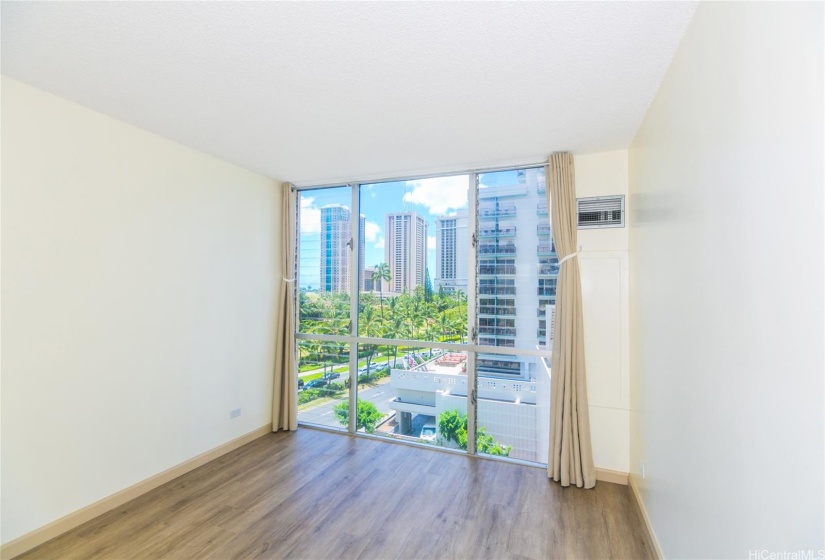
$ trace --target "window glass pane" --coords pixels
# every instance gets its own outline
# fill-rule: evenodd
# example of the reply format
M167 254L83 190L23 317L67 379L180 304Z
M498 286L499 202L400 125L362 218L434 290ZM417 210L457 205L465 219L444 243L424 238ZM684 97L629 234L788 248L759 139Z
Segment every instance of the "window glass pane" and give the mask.
M349 398L349 345L345 343L308 340L298 340L299 367L298 400L298 418L300 422L347 430L346 409L342 415L341 410L348 408L343 403L347 403Z
M466 341L468 261L469 245L467 208L469 175L461 175L417 180L360 185L359 200L362 249L359 259L363 263L359 299L358 334L364 337L435 341Z
M546 345L546 306L554 304L558 271L558 259L552 239L546 195L544 167L504 171L480 174L479 179L478 204L478 341L480 345L503 348L538 348ZM528 373L526 363L518 360L491 357L484 362L490 364L488 371L502 377L527 379Z
M350 249L348 244L351 238L351 187L332 188L299 191L299 204L298 270L299 282L299 333L349 335L350 276L355 272L350 271Z
M478 366L477 420L478 424L477 451L481 454L505 456L512 458L543 463L547 462L549 437L550 365L548 359L530 356L500 356L488 355L479 357ZM526 378L503 379L498 371L510 367L527 372Z
M466 449L467 379L466 371L467 353L427 348L408 348L396 346L360 345L358 399L359 430L382 436L459 449Z

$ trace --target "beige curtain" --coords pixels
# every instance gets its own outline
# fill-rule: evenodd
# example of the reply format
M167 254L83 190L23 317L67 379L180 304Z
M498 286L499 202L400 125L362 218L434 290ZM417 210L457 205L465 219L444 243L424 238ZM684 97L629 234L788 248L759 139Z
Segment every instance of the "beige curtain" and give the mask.
M295 278L296 194L291 183L284 183L282 197L281 224L281 263L284 277L279 279L280 284L278 298L273 396L273 409L272 427L273 431L283 430L295 430L297 426L297 377L295 338Z
M548 204L551 209L551 229L560 264L557 287L551 372L550 437L548 464L548 476L566 486L573 484L579 487L592 488L596 482L591 446L585 364L580 269L578 259L575 178L573 156L568 153L555 153L549 159L546 175L549 185L547 190Z

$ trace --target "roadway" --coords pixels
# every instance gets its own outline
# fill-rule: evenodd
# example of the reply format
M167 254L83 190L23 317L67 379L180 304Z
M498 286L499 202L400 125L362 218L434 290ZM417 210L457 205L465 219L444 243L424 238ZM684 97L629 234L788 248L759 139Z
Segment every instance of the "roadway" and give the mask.
M338 421L333 412L333 408L344 400L329 401L314 407L303 410L299 412L299 419L304 422L340 428L344 428ZM390 387L389 378L384 378L386 381L373 387L359 390L359 398L365 400L372 402L384 416L391 413L390 402L394 400L396 396L395 391Z

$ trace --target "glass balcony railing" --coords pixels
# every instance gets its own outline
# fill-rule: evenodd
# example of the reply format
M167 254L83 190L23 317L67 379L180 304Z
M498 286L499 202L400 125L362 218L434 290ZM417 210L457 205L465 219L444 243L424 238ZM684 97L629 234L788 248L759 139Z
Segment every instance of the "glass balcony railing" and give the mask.
M515 286L480 286L478 293L481 295L516 295L516 290Z
M501 327L479 326L479 333L482 334L500 336L508 336L513 337L517 336L516 333L516 328L512 327Z
M552 231L551 230L551 226L548 224L537 224L537 235L542 236L547 236L551 235Z
M511 348L515 347L515 341L511 339L507 338L499 338L479 337L479 345L487 346L506 347Z
M555 253L555 249L553 245L538 245L537 248L537 254L540 255L551 255Z
M548 213L548 207L546 203L539 203L537 206L537 214L540 215L547 215Z
M516 235L516 226L511 226L509 227L487 228L479 228L478 232L480 237L484 238L487 237L511 237Z
M515 316L516 312L514 307L499 307L481 306L478 310L479 315L489 315L499 317L506 317Z
M480 244L479 247L479 254L484 255L511 255L516 253L516 248L515 244L498 245L486 244Z
M479 219L488 219L500 217L509 217L516 216L516 205L510 206L488 207L480 207L478 213Z
M496 275L494 276L503 275L516 275L516 267L513 265L499 265L497 266L480 266L478 271L479 276Z

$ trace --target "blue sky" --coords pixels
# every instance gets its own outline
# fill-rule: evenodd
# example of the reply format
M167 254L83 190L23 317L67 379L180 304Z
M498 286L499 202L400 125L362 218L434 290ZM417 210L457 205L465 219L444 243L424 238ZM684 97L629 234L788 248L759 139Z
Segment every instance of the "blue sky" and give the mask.
M369 267L384 261L384 228L385 214L389 212L415 211L428 222L428 266L431 278L435 277L435 220L437 216L454 213L458 209L467 207L467 190L469 177L464 175L425 179L421 180L367 184L360 186L360 213L365 216L365 264ZM328 204L339 204L348 208L352 205L349 187L331 189L300 191L301 217L301 261L299 267L300 287L317 287L319 283L320 233L320 208Z
M465 174L417 180L366 184L360 186L360 213L365 216L365 265L369 267L384 261L384 226L385 214L389 212L415 211L428 222L428 265L431 279L435 279L435 220L437 216L455 213L459 209L467 207L467 192L470 176ZM302 289L310 286L317 288L319 283L320 235L320 207L330 204L339 204L348 208L352 206L349 186L315 190L304 190L300 192L301 219L299 281ZM483 174L481 178L482 187L517 183L515 170Z

